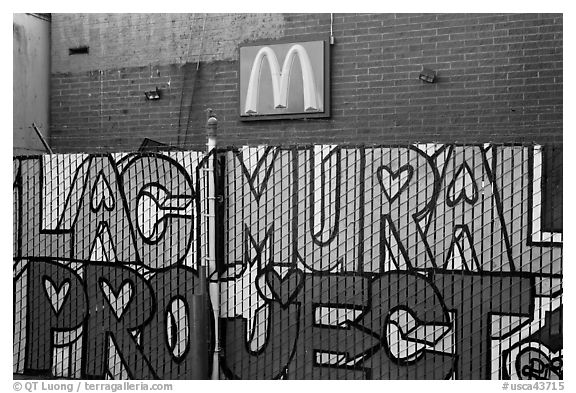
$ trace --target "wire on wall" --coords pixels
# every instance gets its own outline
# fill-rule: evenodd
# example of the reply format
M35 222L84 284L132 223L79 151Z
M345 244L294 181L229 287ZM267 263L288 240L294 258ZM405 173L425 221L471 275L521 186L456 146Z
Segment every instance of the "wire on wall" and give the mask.
M185 148L187 142L189 131L190 120L195 89L198 78L199 67L202 54L203 54L203 50L206 26L207 14L204 14L203 21L202 32L200 46L198 53L196 68L193 79L188 112L186 124L186 128L184 134L184 138L182 143Z
M186 85L187 75L186 69L183 70L181 93L180 94L180 103L178 119L178 124L177 143L178 147L183 147L182 143L186 143L181 141L182 113L183 104L184 100L184 93L186 89ZM191 20L189 21L190 25L190 35L187 48L186 54L184 60L184 64L186 64L190 57L190 49L192 41L193 35L192 29L196 18L195 14L192 14ZM192 84L191 94L190 101L190 106L187 117L186 122L186 132L187 134L189 120L194 93L195 77L194 73L194 80ZM199 58L198 62L196 71L198 71L199 63ZM205 16L203 25L205 26Z
M103 130L102 118L103 102L103 71L99 70L100 87L99 102L99 130L101 134Z
M198 71L201 57L203 49L204 40L206 23L206 14L204 14L203 26L202 31L201 41L200 48L198 55L196 70Z

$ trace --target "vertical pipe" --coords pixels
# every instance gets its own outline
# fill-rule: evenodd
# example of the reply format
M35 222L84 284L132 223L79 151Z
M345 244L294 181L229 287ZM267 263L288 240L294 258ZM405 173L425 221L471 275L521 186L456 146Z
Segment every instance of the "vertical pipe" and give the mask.
M191 379L207 379L211 372L208 368L208 364L207 360L209 351L209 341L206 334L209 317L207 309L206 276L205 266L200 266L198 274L200 286L199 291L192 296L189 306L192 317L190 320L190 337L192 356L191 356L193 368Z
M212 115L212 111L210 108L207 113L209 117L206 124L207 140L207 153L209 158L207 164L207 184L208 192L207 203L208 243L206 259L208 266L209 277L217 277L216 270L216 218L215 205L216 201L215 188L215 180L214 163L216 158L215 153L217 142L216 136L217 132L218 120ZM215 380L219 380L219 366L220 344L219 326L220 304L220 293L219 282L214 282L210 281L209 286L210 297L214 315L214 349L212 374L211 379Z
M330 45L334 45L335 41L334 35L333 33L334 15L332 12L330 15L330 37L329 41Z

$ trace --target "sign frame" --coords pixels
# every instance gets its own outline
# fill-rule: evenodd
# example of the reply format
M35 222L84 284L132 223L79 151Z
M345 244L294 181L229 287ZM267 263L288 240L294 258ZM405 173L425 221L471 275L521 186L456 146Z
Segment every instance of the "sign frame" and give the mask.
M329 37L325 36L318 36L298 40L285 38L277 40L262 40L247 42L239 45L238 50L238 103L237 112L239 120L243 122L270 120L314 119L315 118L329 118L331 115L330 78L330 44ZM248 115L243 113L242 102L242 83L249 83L249 76L244 82L241 74L243 61L241 54L241 48L247 47L270 46L288 44L293 44L295 45L310 42L323 42L323 95L323 110L314 112L303 112L279 114L281 113L258 114Z

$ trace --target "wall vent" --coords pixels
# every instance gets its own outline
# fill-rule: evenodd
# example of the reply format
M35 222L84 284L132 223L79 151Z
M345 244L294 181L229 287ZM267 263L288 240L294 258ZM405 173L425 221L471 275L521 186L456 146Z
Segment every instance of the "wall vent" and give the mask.
M87 46L79 46L81 47L73 48L69 48L69 55L88 54L89 52L89 47Z

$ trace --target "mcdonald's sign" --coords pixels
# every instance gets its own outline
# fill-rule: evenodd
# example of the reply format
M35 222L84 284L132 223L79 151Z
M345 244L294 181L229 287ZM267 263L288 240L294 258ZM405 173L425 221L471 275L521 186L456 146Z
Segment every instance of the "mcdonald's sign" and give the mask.
M327 40L315 40L317 41L252 43L240 46L240 68L239 72L240 80L240 120L255 120L270 119L326 117L330 117L329 94L329 45Z

